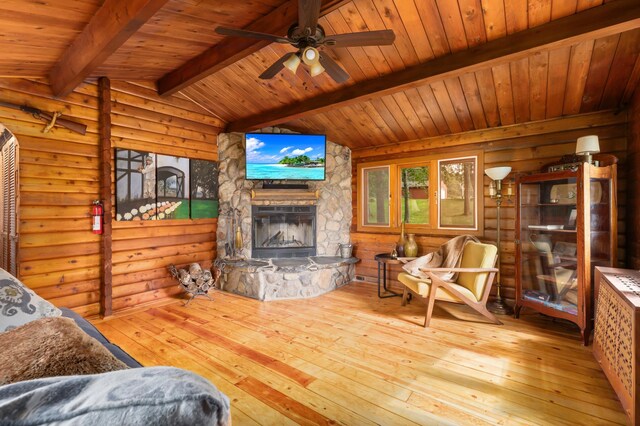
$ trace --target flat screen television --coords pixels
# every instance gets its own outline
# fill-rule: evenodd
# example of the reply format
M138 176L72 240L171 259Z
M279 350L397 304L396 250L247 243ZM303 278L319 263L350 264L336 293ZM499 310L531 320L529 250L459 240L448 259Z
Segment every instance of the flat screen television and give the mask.
M326 135L294 134L247 133L245 137L246 155L246 180L279 180L320 181L325 179Z

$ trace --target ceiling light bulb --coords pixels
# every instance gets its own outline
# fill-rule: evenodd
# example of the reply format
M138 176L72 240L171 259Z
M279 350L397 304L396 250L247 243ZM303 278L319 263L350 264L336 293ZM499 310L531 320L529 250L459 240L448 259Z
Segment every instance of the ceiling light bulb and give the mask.
M323 66L318 62L310 66L310 74L313 78L314 77L324 72L325 70Z
M301 60L298 54L296 53L292 53L289 57L283 64L286 68L290 70L291 72L296 73L297 69L301 62Z
M318 62L319 57L319 53L318 52L315 48L311 47L307 47L303 52L302 55L302 59L304 63L310 66L311 66Z
M311 61L315 59L316 55L315 51L312 49L307 49L305 53L306 58Z

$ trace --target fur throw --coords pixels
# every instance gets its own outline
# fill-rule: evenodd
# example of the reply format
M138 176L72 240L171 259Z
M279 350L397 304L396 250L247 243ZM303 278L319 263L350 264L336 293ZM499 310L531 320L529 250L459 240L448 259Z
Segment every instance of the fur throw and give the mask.
M79 328L73 320L61 317L39 319L9 331L0 334L0 380L0 385L26 380L57 376L93 374L125 369L126 365L117 359L95 339L89 336Z

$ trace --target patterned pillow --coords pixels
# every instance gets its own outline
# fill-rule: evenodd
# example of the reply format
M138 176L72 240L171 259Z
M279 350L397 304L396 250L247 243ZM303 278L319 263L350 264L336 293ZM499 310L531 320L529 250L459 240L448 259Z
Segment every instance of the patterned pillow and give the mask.
M45 317L57 317L62 315L61 311L51 304L37 295L5 270L0 268L0 332L8 331L34 320Z

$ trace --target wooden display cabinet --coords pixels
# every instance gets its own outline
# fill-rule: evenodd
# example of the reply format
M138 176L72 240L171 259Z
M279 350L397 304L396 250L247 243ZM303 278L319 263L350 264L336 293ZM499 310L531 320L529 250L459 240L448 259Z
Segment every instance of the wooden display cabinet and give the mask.
M617 254L617 226L616 179L617 167L615 163L598 168L585 162L574 170L535 174L521 177L517 181L516 257L516 294L515 315L517 319L523 307L531 308L543 314L568 320L579 326L584 344L588 345L593 325L593 306L592 279L595 266L615 266Z

